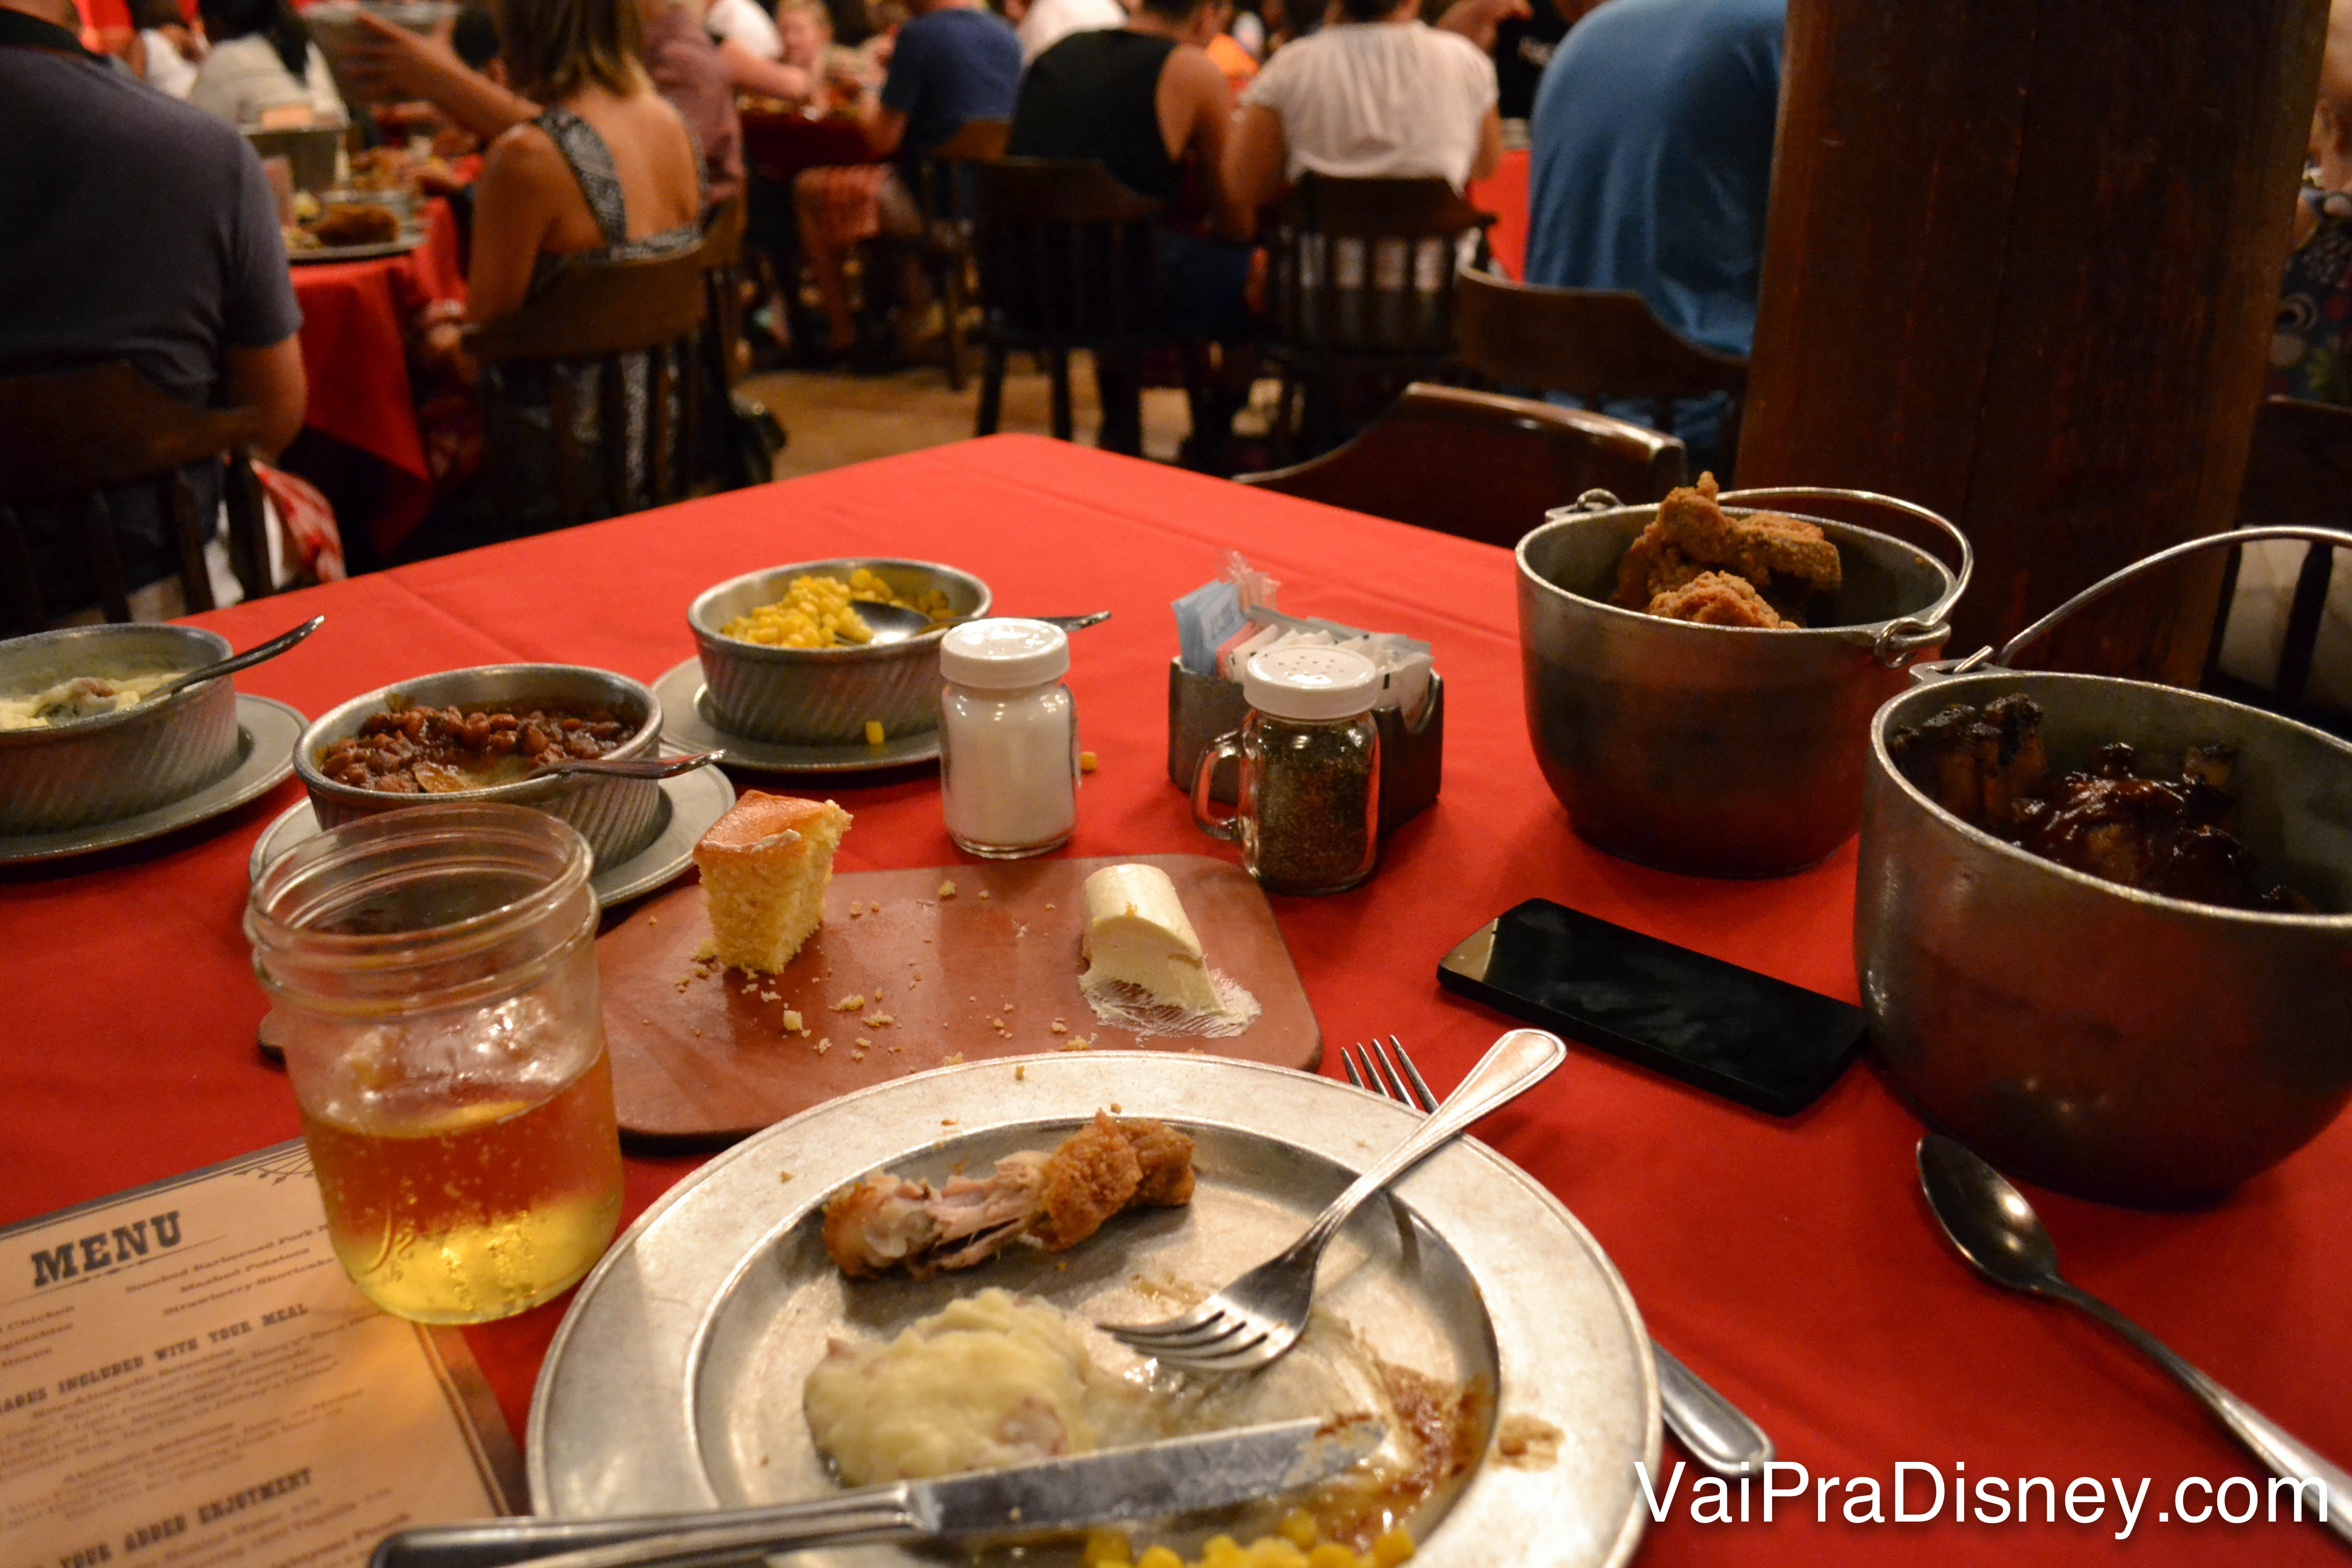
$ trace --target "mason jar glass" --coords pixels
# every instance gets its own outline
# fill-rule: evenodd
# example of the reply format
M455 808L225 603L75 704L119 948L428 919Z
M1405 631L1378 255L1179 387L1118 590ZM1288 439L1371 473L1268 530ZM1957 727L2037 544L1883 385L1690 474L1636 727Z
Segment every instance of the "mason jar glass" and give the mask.
M1220 738L1203 752L1195 769L1193 806L1196 822L1212 836L1238 842L1244 868L1269 891L1299 894L1334 893L1357 886L1370 875L1378 863L1380 735L1370 710L1378 681L1371 660L1347 649L1296 646L1253 657L1242 680L1251 710L1241 729ZM1211 805L1210 784L1218 763L1228 755L1238 759L1236 809L1231 816L1217 817Z
M622 1169L593 945L598 914L587 844L571 826L538 811L504 805L425 805L366 817L311 838L270 864L254 888L245 920L257 976L277 1005L272 1037L282 1044L336 1255L359 1289L385 1310L420 1322L468 1323L509 1316L551 1298L585 1275L613 1238L622 1208Z

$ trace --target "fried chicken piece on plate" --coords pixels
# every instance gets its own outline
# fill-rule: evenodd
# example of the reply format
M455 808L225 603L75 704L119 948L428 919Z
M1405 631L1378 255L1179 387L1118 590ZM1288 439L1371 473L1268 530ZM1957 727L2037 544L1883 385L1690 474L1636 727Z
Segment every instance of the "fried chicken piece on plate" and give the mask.
M824 1205L822 1236L827 1252L846 1275L870 1279L901 1265L916 1275L971 1267L1018 1242L1059 1251L1083 1241L1115 1215L1132 1205L1181 1206L1192 1195L1192 1140L1180 1131L1149 1120L1115 1121L1101 1112L1052 1152L1024 1151L1003 1157L986 1178L955 1177L938 1189L878 1171L836 1194Z
M1725 573L1706 570L1685 585L1658 595L1645 606L1649 615L1705 625L1777 629L1790 625L1747 579Z

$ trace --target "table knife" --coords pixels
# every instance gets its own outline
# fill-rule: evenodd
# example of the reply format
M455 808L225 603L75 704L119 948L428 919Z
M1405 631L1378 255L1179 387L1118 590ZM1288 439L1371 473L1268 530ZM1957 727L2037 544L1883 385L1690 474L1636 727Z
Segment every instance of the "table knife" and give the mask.
M370 1568L497 1568L528 1562L534 1568L640 1568L646 1564L716 1563L824 1545L1066 1529L1109 1521L1139 1521L1223 1506L1313 1485L1358 1463L1379 1447L1385 1430L1375 1419L1355 1416L1270 1424L1003 1468L848 1490L816 1500L727 1510L583 1520L514 1519L417 1528L388 1536L375 1548Z

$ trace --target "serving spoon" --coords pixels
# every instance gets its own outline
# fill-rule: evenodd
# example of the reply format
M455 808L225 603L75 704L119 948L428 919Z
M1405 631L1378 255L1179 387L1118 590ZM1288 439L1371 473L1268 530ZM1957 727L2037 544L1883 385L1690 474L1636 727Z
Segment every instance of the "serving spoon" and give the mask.
M2327 1493L2318 1521L2347 1541L2352 1541L2352 1477L2325 1459L2114 1309L2065 1280L2059 1272L2053 1242L2023 1196L1983 1160L1952 1139L1930 1133L1917 1145L1916 1161L1924 1194L1950 1243L1977 1271L2004 1288L2063 1302L2086 1312L2155 1361L2200 1400L2274 1475L2300 1483L2316 1480Z
M635 779L664 780L694 771L721 759L724 753L715 750L668 757L567 759L537 767L530 776L538 778L572 774L591 774Z
M919 610L877 602L857 601L852 605L872 633L867 646L885 645L905 641L933 629L995 616L963 616L935 620ZM1070 631L1092 626L1108 618L1111 612L1107 610L1076 616L1043 616L1018 617L1039 621Z
M277 637L228 658L179 675L152 692L148 700L158 700L190 687L247 668L279 656L301 642L322 625L326 617L321 614Z

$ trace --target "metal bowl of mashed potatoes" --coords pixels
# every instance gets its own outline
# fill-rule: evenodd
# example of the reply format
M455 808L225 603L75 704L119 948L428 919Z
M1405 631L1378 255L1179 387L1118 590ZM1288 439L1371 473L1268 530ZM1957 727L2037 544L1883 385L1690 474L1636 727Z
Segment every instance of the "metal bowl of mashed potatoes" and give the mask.
M328 777L320 768L321 755L360 732L369 718L397 707L521 712L530 709L608 711L626 727L625 738L604 757L620 761L656 754L662 726L662 706L648 688L622 675L591 668L549 663L470 667L397 682L342 703L310 724L297 743L294 763L321 828L333 828L368 815L417 805L422 800L465 805L499 803L529 806L566 821L585 837L599 867L614 865L642 849L660 830L661 785L656 780L582 774L528 776L479 787L422 795L354 786Z
M237 764L239 748L236 692L231 679L216 679L159 700L143 700L141 687L230 657L229 642L213 632L180 626L131 624L67 628L0 642L0 835L49 833L114 821L166 805L217 779ZM116 700L61 690L87 678L130 685Z
M945 624L899 642L815 647L776 646L727 635L727 626L784 599L795 577L830 577L845 584L859 569L871 573L902 600L915 601L935 594L944 598L944 619L986 616L992 603L989 586L971 574L939 563L891 558L839 558L786 564L730 579L706 591L689 606L688 618L703 671L709 718L720 730L745 739L801 745L853 746L869 743L868 722L878 724L885 738L930 731L937 728L940 683L939 651Z

